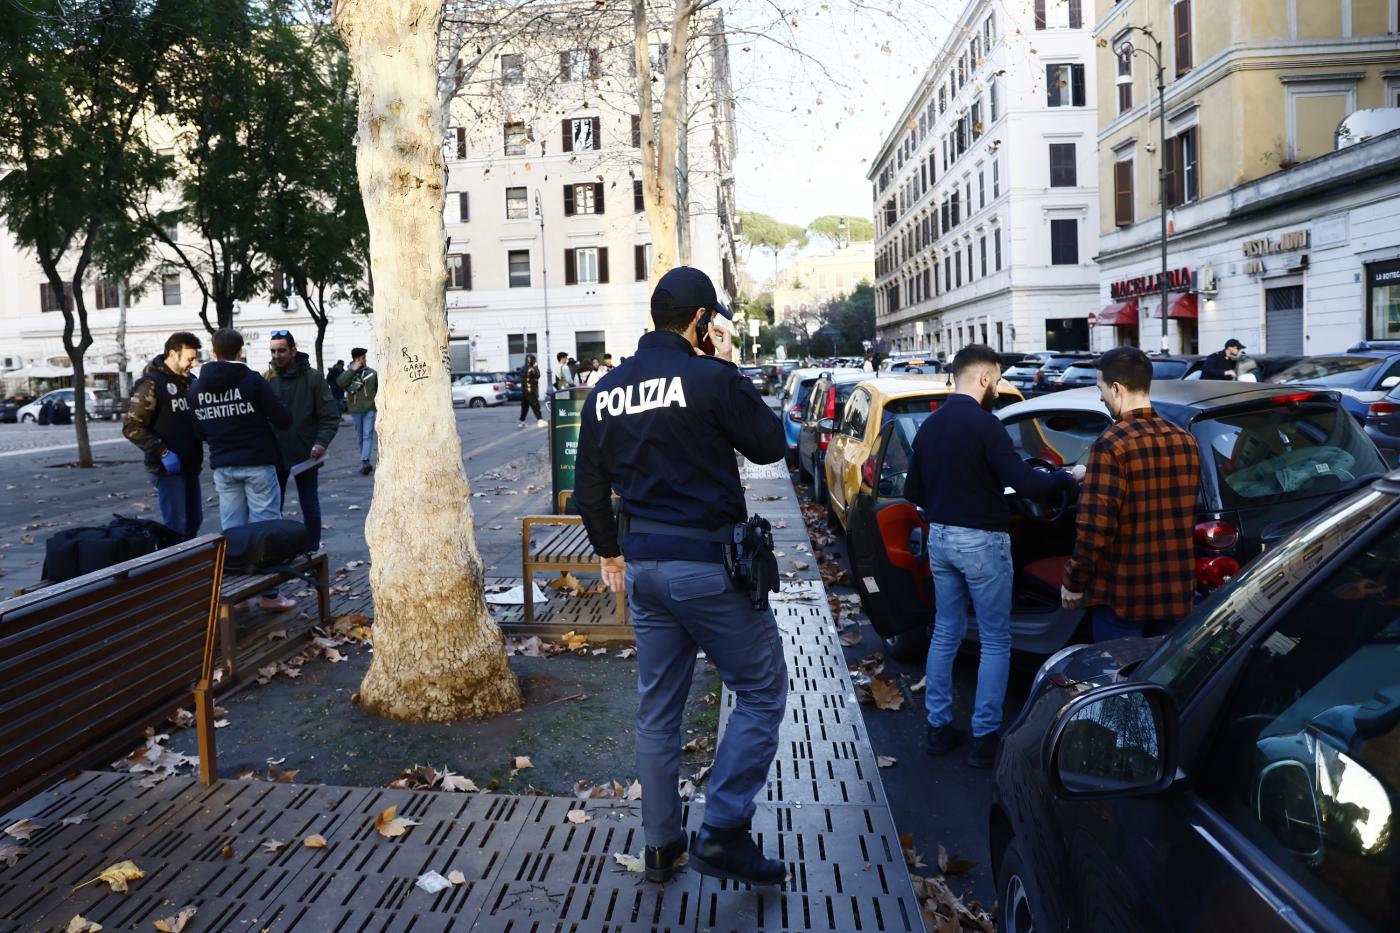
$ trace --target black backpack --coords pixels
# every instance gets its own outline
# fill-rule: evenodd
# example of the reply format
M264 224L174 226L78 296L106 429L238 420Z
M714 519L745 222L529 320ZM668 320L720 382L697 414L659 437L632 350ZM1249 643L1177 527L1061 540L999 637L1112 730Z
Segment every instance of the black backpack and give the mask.
M107 526L91 526L66 529L51 536L45 543L45 559L42 572L44 579L53 582L63 582L129 560L149 554L182 541L182 537L161 523L117 515Z
M288 564L300 555L311 552L309 535L303 521L279 519L252 523L223 531L227 542L226 564L230 569L240 572L250 572L275 570L292 572Z

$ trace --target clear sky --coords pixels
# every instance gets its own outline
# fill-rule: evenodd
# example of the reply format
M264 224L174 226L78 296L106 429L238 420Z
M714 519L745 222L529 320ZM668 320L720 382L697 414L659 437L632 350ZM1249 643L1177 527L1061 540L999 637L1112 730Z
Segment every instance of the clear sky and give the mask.
M734 31L730 52L739 123L736 187L737 208L765 213L787 222L802 224L827 213L872 217L870 186L865 177L879 146L927 68L963 4L962 0L896 0L877 9L836 0L803 4L795 26L778 27L773 7L761 0L741 0L725 12ZM763 32L765 37L743 35L745 27Z

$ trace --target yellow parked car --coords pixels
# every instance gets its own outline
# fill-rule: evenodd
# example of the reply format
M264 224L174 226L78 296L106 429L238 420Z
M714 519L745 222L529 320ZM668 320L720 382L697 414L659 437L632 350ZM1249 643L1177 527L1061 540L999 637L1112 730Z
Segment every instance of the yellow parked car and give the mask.
M831 438L825 458L825 476L829 513L844 530L848 505L863 485L867 490L874 486L873 471L881 429L887 419L903 416L917 417L920 422L952 392L951 375L894 375L877 377L861 383L851 395L839 419L830 427ZM1023 400L1023 394L1004 378L998 385L997 408Z

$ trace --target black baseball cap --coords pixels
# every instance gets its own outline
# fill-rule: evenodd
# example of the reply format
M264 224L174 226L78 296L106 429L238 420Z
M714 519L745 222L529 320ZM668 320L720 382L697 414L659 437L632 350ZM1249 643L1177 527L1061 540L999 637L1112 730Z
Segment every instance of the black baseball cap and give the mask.
M677 266L666 272L658 282L651 298L651 307L653 311L667 312L674 308L705 308L719 311L727 317L731 316L720 308L716 291L710 279L704 272L689 266Z
M1245 345L1235 338L1230 338L1225 344L1225 348L1232 348L1245 349Z

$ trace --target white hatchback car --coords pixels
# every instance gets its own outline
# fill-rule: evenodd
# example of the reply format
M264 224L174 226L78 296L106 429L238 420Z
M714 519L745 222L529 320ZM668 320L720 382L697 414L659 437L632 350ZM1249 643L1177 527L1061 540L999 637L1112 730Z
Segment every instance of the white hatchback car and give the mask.
M454 406L464 406L478 408L503 404L508 398L507 388L503 382L493 381L493 375L484 373L467 373L456 377L451 386L452 397Z
M39 398L20 408L17 413L17 420L21 423L37 423L41 407L45 401L55 403L61 400L72 410L74 403L74 390L70 387L47 392ZM91 389L86 389L88 420L95 420L98 416L98 395Z

